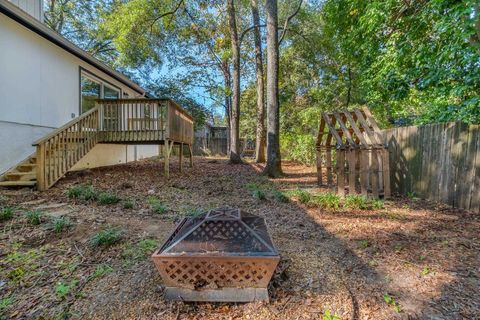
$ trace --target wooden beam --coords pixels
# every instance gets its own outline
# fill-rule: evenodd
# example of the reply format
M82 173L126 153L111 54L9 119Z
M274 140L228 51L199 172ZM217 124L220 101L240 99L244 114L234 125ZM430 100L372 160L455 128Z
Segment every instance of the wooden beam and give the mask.
M356 143L354 142L349 130L346 127L341 116L338 112L334 111L333 114L337 120L338 123L343 132L343 134L348 142L352 147L357 147Z
M383 145L379 140L378 142L377 137L376 135L370 127L368 123L366 121L362 113L359 109L355 109L355 112L359 121L360 124L363 128L366 133L367 131L368 137L369 135L371 142L372 140L372 145Z
M337 142L337 145L342 146L343 146L343 143L341 138L335 129L334 126L327 113L323 113L322 115L330 131L330 132L335 138Z
M352 116L353 115L349 112L347 110L344 114L348 121L349 121L351 129L354 131L355 135L359 138L360 142L363 146L367 147L372 144L368 136L364 136L364 135L357 125L356 122Z

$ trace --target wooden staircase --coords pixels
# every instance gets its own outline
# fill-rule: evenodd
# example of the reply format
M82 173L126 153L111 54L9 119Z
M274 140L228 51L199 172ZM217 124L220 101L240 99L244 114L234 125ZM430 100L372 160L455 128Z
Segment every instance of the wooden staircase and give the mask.
M32 155L25 160L20 163L14 168L8 171L0 177L0 187L32 187L36 185L36 155Z
M36 153L20 163L15 168L0 176L0 187L36 186L39 191L48 189L60 179L98 143L143 144L165 145L167 151L165 155L165 177L169 176L169 156L174 144L178 145L182 151L184 145L188 146L190 154L190 162L192 166L193 122L193 117L173 101L168 99L120 99L118 100L98 100L96 107L76 118L42 138L32 144L36 149Z

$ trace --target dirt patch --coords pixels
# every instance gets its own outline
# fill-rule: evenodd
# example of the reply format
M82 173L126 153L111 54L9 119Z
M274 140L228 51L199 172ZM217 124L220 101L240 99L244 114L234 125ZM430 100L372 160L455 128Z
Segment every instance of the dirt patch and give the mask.
M41 193L27 189L0 191L0 205L15 208L14 218L0 223L0 278L1 312L4 318L149 319L319 319L328 311L344 319L475 319L480 313L480 305L477 295L479 286L480 244L478 233L480 222L478 215L421 200L400 198L386 202L384 208L376 210L345 209L329 210L292 201L283 204L274 198L274 190L305 188L312 192L321 192L315 185L315 172L310 168L290 163L284 163L285 177L272 182L260 175L261 165L229 165L225 159L195 159L195 168L178 173L178 163L173 162L170 180L164 179L162 165L158 160L151 160L70 174L49 191ZM282 257L289 260L284 274L277 276L270 290L271 302L245 304L173 303L162 300L162 281L149 258L153 249L163 241L182 217L219 206L232 206L265 217L272 237ZM71 186L91 184L97 192L115 193L122 200L116 204L102 205L98 202L68 198L67 191ZM92 247L90 240L99 230L118 230L120 239L109 246ZM47 228L53 218L67 218L71 225L60 233ZM25 214L36 209L47 215L39 225L32 225ZM259 200L251 191L252 184L264 192L267 199Z

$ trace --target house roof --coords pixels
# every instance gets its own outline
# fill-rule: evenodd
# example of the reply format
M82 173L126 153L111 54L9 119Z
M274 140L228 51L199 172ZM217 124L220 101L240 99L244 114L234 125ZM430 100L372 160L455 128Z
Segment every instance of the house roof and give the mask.
M29 29L51 42L105 73L134 90L142 95L146 93L144 89L124 75L108 66L104 63L97 59L87 52L81 49L71 42L36 19L13 4L6 0L0 0L0 12Z

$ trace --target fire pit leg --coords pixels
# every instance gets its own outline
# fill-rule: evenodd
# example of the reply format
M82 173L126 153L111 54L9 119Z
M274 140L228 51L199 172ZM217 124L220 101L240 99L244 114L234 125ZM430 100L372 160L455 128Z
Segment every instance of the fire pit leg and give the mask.
M269 301L268 290L265 288L232 288L212 289L196 290L174 287L166 287L165 289L164 296L166 300L181 301L199 301L222 302L238 302Z

